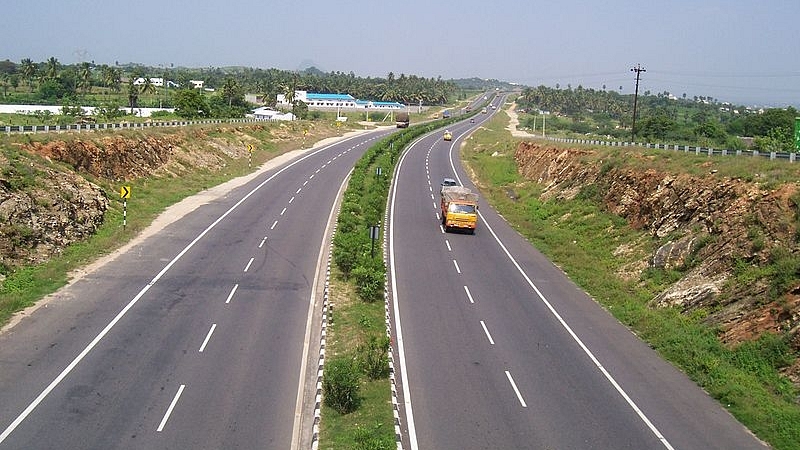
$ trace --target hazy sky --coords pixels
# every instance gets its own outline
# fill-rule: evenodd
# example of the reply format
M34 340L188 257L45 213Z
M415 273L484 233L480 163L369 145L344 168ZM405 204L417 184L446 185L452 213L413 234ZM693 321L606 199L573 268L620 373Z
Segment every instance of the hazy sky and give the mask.
M151 66L221 67L233 65L296 70L312 64L324 71L354 72L357 76L385 76L390 72L448 79L473 77L492 78L534 86L579 86L633 93L635 74L630 69L640 63L644 69L639 91L668 92L680 97L709 96L722 101L773 106L800 105L800 0L549 0L462 0L447 2L432 0L303 0L299 1L243 0L134 0L0 0L0 59L43 61L54 55L63 64L86 60L101 64L136 62Z

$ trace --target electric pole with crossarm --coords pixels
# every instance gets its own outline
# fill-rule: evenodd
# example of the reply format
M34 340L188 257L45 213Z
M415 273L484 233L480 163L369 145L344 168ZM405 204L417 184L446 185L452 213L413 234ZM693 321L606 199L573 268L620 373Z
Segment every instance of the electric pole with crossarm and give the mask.
M632 129L631 142L635 142L635 128L637 107L638 95L638 89L640 77L640 72L646 72L646 70L639 65L641 64L637 64L637 66L630 69L632 72L636 72L636 81L635 88L634 103L632 125Z

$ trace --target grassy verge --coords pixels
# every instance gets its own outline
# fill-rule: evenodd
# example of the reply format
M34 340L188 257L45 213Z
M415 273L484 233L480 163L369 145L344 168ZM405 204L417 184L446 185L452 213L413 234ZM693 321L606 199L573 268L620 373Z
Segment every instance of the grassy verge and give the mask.
M647 270L641 278L630 280L608 275L623 272L626 266L646 259L655 244L648 237L629 228L622 219L606 212L594 199L589 185L572 200L545 201L540 199L541 186L519 177L513 157L517 142L505 129L508 119L500 113L476 134L462 150L462 157L485 198L526 238L615 316L707 391L754 433L777 449L795 449L800 447L800 408L797 403L798 392L787 379L780 376L777 369L790 363L794 357L781 337L768 336L732 349L723 346L716 337L715 332L702 324L698 317L683 315L673 309L649 309L646 303L669 284L670 273ZM742 164L749 164L748 173L768 174L775 183L787 179L786 169L765 161L762 171L753 168L754 161L744 158L723 162L715 160L713 167L744 175ZM683 171L689 166L683 156L673 153L666 164ZM633 250L622 255L614 250L626 245ZM653 158L667 159L663 153L653 152Z
M14 313L29 306L67 283L70 272L89 263L123 245L143 230L167 207L185 198L210 187L249 173L268 160L276 156L301 147L306 139L308 144L323 138L340 135L344 130L332 124L312 124L298 122L289 125L253 126L244 125L230 126L196 126L185 129L155 129L144 131L127 131L113 135L123 135L185 133L186 146L196 147L200 152L218 155L224 163L217 169L199 169L187 166L182 173L172 176L152 176L126 182L132 189L133 194L128 201L127 227L122 228L122 203L118 196L121 184L102 179L90 180L101 186L112 201L103 223L96 234L86 240L68 247L59 255L42 264L22 268L11 273L0 285L0 325L5 324ZM38 134L0 137L0 151L22 153L15 149L21 143L54 139L89 139L88 135L77 136L73 134ZM205 144L210 137L240 148L242 137L258 142L250 163L247 157L236 157ZM57 168L55 163L44 162L32 155L24 155L31 160ZM311 130L304 139L303 130ZM281 131L280 138L276 138L277 130Z

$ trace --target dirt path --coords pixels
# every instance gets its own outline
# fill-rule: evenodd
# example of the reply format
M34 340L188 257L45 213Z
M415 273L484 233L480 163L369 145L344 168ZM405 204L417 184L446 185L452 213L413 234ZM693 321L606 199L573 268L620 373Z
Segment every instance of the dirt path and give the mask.
M513 137L532 138L538 137L537 136L528 132L519 130L517 128L519 124L518 115L516 112L516 104L514 101L505 111L508 116L509 116L510 120L508 127L506 129L511 133Z

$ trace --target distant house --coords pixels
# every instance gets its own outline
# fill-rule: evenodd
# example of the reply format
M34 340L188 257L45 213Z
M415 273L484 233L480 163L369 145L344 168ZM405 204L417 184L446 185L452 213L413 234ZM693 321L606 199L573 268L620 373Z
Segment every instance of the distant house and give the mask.
M193 88L198 89L203 89L204 87L204 81L202 80L189 80L189 82Z
M164 79L159 77L151 77L150 79L149 77L150 83L150 84L156 87L163 87L164 85ZM145 78L141 77L139 77L133 81L133 85L138 85L136 86L143 85L145 82Z
M291 113L283 113L279 111L274 110L268 107L261 107L253 110L253 112L249 116L258 120L284 120L288 121L295 120L295 116Z

